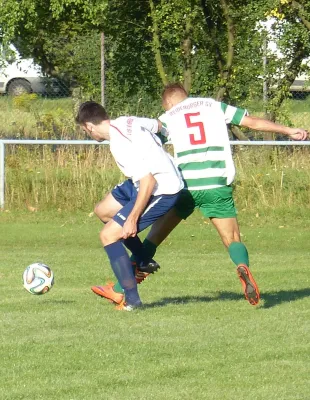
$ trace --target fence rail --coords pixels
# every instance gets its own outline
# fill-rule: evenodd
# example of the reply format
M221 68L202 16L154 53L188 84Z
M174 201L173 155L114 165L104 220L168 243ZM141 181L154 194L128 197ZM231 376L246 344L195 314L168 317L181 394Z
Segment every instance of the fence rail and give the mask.
M95 141L87 140L22 140L4 139L0 141L0 209L3 209L5 205L5 145L105 145L109 143L108 141L99 142ZM310 141L244 141L230 141L231 145L261 146L310 146Z

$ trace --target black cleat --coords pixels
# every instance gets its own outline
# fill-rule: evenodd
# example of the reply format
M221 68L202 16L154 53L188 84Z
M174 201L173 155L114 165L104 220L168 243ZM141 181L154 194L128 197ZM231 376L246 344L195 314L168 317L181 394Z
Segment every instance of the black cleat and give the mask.
M138 270L144 273L153 273L157 271L160 267L158 263L155 260L151 259L151 260L145 263L142 262L137 268Z

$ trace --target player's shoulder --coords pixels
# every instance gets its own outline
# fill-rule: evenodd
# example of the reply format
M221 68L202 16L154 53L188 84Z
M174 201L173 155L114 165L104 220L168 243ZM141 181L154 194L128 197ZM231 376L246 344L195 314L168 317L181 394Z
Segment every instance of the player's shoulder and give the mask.
M139 117L133 116L120 116L115 119L111 120L111 123L127 123L128 121L132 121L138 118Z

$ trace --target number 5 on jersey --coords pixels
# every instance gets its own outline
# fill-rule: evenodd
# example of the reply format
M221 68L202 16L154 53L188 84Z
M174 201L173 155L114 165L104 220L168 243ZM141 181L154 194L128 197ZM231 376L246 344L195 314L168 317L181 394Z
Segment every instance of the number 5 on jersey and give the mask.
M195 133L190 133L189 135L190 139L190 143L193 145L197 145L206 143L206 136L204 127L203 122L201 122L194 117L200 117L200 112L195 112L197 113L190 113L184 114L185 119L187 127L190 128L196 128L196 129ZM198 127L198 132L197 130Z

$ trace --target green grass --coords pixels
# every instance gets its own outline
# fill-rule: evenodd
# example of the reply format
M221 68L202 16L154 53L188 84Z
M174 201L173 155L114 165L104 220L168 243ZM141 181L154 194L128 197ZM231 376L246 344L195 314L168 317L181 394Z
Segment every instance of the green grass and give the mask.
M211 225L196 214L174 231L158 251L156 258L162 266L161 271L140 286L140 293L146 307L133 313L116 312L111 304L91 293L90 286L113 278L105 255L99 243L98 234L101 224L87 214L9 213L2 212L0 216L1 231L0 298L1 317L0 340L0 398L4 400L32 399L41 400L143 399L274 400L309 400L309 374L310 294L308 245L309 231L308 225L309 215L297 220L290 213L275 220L271 217L241 217L242 234L250 253L252 270L261 289L262 301L258 307L251 306L244 300L234 268ZM32 296L22 288L21 275L26 265L39 260L51 266L55 274L55 287L45 296Z

